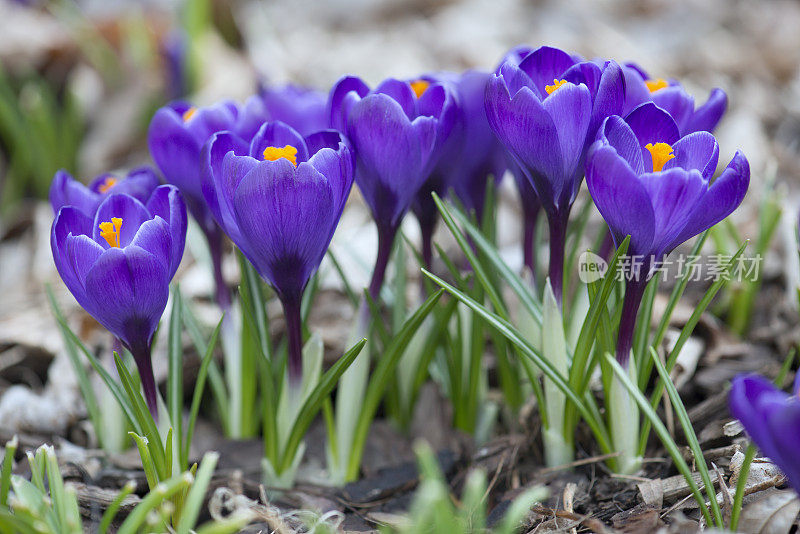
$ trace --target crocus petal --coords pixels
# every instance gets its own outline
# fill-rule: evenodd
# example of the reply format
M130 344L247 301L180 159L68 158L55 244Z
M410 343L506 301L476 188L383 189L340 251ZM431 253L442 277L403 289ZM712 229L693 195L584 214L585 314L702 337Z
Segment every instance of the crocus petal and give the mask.
M785 400L786 394L778 390L771 382L760 376L755 375L737 376L733 381L728 398L729 409L732 415L742 423L749 436L753 439L762 451L774 461L779 462L782 458L772 439L772 435L767 425L765 414L760 408L770 400L776 401L778 405Z
M592 112L591 96L587 87L582 85L565 84L544 100L543 106L556 128L562 159L560 173L552 169L541 169L550 179L557 194L573 186L572 181L580 164ZM570 188L570 202L573 193ZM564 198L562 193L558 198Z
M169 226L166 221L159 216L154 217L156 218L144 222L139 228L129 246L138 247L152 254L162 262L165 270L169 274L170 278L174 273L172 266L174 262L172 252L173 246L171 234Z
M105 327L120 338L128 347L139 348L149 345L167 302L169 279L162 261L149 252L137 247L128 247L124 249L112 248L105 251L86 275L86 292L89 303L87 310Z
M397 102L383 94L371 94L353 106L348 122L348 136L356 149L358 172L356 180L376 220L384 220L391 225L396 224L407 210L413 197L420 188L426 177L424 173L428 158L436 141L436 120L429 117L419 117L411 123Z
M321 173L330 184L333 197L333 205L338 207L337 211L341 213L350 191L353 179L353 159L348 149L342 142L336 149L330 148L323 148L317 151L308 161L314 169Z
M766 422L767 430L773 437L772 441L778 458L773 458L784 473L795 490L800 494L800 459L797 455L798 445L800 441L800 400L796 399L784 400L782 407L767 412L767 418Z
M314 133L306 137L305 141L309 154L312 155L324 148L330 148L338 151L340 144L347 145L346 140L339 131L331 129L326 129Z
M712 90L708 99L703 105L696 109L687 122L682 133L684 135L698 131L705 131L712 132L720 121L727 108L727 95L722 89L716 88Z
M741 152L737 152L722 174L714 181L698 203L695 210L691 213L685 226L668 248L673 249L681 243L713 226L731 214L742 202L749 186L750 172L748 161Z
M245 175L258 165L258 161L248 156L237 156L234 152L230 151L223 156L221 168L221 172L214 174L214 184L219 204L220 216L217 220L231 239L241 248L245 246L236 221L233 205L233 198L238 187Z
M258 160L264 160L264 152L267 147L273 147L282 148L287 145L291 146L297 149L296 158L296 164L308 159L309 154L302 136L295 130L286 124L278 121L274 121L263 124L252 140L250 147L250 156Z
M282 296L298 297L327 247L326 239L330 231L332 212L336 211L332 203L333 196L327 181L309 164L301 165L296 169L290 165L277 165L278 162L261 162L243 178L235 194L233 202L236 219L249 244L247 252L250 259L264 277L268 279ZM303 226L299 228L297 221L303 221Z
M223 164L225 156L230 152L234 155L245 156L250 152L250 146L246 141L234 133L228 132L221 132L216 134L204 146L201 156L203 163L202 185L204 198L216 221L233 240L236 233L236 226L228 203L222 195L222 190L217 184L223 182ZM252 158L245 158L252 166L257 162ZM240 174L242 178L249 168Z
M672 249L666 249L683 229L689 214L698 207L698 203L707 189L707 183L696 169L689 171L681 168L675 168L658 173L644 174L638 178L647 191L654 211L654 226L655 230L652 253L660 260L662 254L670 252Z
M306 136L329 127L329 119L326 112L327 94L313 89L297 86L291 84L281 87L272 87L262 90L259 96L269 113L269 120L284 122L296 130L302 135Z
M124 247L129 244L143 222L150 219L151 215L147 209L142 203L130 196L113 194L109 196L101 203L95 215L92 232L93 239L106 249L110 246L101 235L100 223L112 222L112 218L122 218L122 224L119 234L119 246Z
M535 89L539 92L540 98L544 99L547 95L545 87L552 84L554 79L562 79L564 74L575 62L571 56L562 50L546 46L542 46L529 54L525 58L520 64L520 68L533 80Z
M647 255L652 246L655 230L655 215L647 190L623 158L618 155L614 149L598 141L590 150L587 160L587 171L586 178L588 189L598 209L609 226L617 247L627 235L631 235L631 241L628 251L628 255Z
M682 138L672 146L675 157L666 162L663 168L665 170L672 168L694 169L699 170L705 180L710 180L716 170L719 157L719 146L714 136L707 132L695 132Z
M670 86L652 93L652 101L659 107L667 111L679 126L683 134L685 126L689 121L694 111L694 98L686 92L684 88L679 85L670 85Z
M209 106L198 107L190 119L183 121L187 130L192 133L200 146L207 141L210 136L217 132L231 129L235 124L239 113L237 104L228 100L224 100Z
M201 199L200 181L198 177L200 173L199 157L202 142L197 140L188 129L184 128L182 120L174 111L168 108L162 108L156 112L150 124L148 135L148 145L153 159L168 181L177 186L185 193Z
M159 178L152 168L145 166L131 170L126 177L116 182L111 188L107 190L106 194L125 194L133 197L145 204L152 193L160 184Z
M555 189L546 177L562 175L564 160L558 133L552 117L547 112L542 104L529 88L523 88L511 99L501 78L492 77L487 88L486 108L487 118L494 132L526 173L531 169L536 175L530 177L540 198L547 209L549 201L551 209Z
M651 92L645 83L645 79L639 70L631 64L627 64L622 67L625 85L625 102L623 108L622 115L624 116L628 114L639 105L643 103L651 100Z
M594 96L591 119L589 127L589 136L586 143L590 145L594 138L595 133L604 119L609 116L622 114L623 110L625 94L625 80L620 66L615 62L609 60L604 67L596 91L591 91Z
M644 148L647 144L666 143L672 146L680 137L678 127L674 120L668 113L651 102L646 102L633 110L625 119L639 141L646 168L652 169L650 152Z
M69 173L62 169L56 172L49 191L49 199L54 212L56 214L61 207L70 205L74 206L88 216L93 216L94 212L102 199L101 195L93 191L74 179Z
M332 88L330 93L328 107L328 113L330 120L330 127L342 132L346 132L347 118L349 115L351 107L369 93L369 88L360 78L353 76L345 76L338 81Z
M387 95L399 104L405 113L409 120L413 120L417 115L415 102L416 98L408 82L390 78L383 81L375 88L374 93Z
M82 290L85 291L84 277L103 252L105 250L89 236L85 235L75 235L69 234L65 240L63 252L66 256L67 261L75 276L75 280L80 283ZM76 298L80 304L84 304L76 293Z
M634 172L638 175L644 173L644 162L640 144L635 134L628 124L620 116L611 116L606 119L598 134L598 138L602 139L617 151L619 155L624 158Z
M161 217L168 225L172 240L172 247L171 260L169 266L170 277L173 276L179 265L183 255L187 225L187 217L185 205L183 198L179 191L174 186L159 186L152 194L146 206L151 215Z

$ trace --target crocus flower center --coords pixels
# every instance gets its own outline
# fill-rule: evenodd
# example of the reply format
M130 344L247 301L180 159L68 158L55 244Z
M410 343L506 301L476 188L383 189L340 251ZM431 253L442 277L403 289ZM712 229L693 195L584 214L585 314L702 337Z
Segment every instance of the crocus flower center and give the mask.
M280 148L281 147L269 146L263 151L264 161L275 161L281 158L287 159L295 166L297 166L296 155L298 149L290 145L285 145L284 147Z
M568 82L566 81L568 80L561 79L563 80L554 79L552 85L547 85L546 84L545 89L548 94L548 96Z
M428 81L420 79L412 82L410 82L410 87L414 92L417 98L421 97L422 95L427 89L431 85Z
M184 122L188 122L195 114L197 112L197 108L195 107L191 107L185 111L182 115L182 118Z
M113 217L110 222L104 222L100 223L99 227L101 231L100 235L106 240L110 247L120 247L120 238L119 234L123 220L122 218Z
M645 147L651 154L653 165L653 172L660 172L668 161L674 158L673 148L667 143L659 142L654 144L648 143Z
M664 88L668 87L668 82L662 78L646 80L645 79L645 83L650 92L652 93Z
M100 193L107 193L109 189L110 189L117 183L117 179L109 176L105 178L103 182L99 185L98 189Z

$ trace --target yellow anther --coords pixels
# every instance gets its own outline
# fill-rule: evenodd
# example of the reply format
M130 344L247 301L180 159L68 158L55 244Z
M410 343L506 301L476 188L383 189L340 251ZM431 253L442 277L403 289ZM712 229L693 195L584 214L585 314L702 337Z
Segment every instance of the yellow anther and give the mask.
M422 95L427 89L430 85L430 82L420 79L409 83L410 87L414 92L417 98L421 97Z
M182 115L182 118L184 122L188 121L194 116L197 111L197 107L191 107L185 111Z
M275 161L281 158L284 158L288 160L295 166L297 166L296 155L298 149L290 145L285 145L283 148L271 146L266 147L263 152L264 160Z
M123 220L124 219L113 217L110 222L104 222L100 223L99 227L101 231L100 235L106 240L110 247L120 247L120 231Z
M669 86L668 82L662 78L655 79L645 80L645 84L651 93L665 88Z
M568 83L567 80L561 79L563 80L554 79L553 81L553 85L546 85L545 89L549 96L551 94L565 84Z
M668 161L675 158L672 147L667 143L659 142L654 145L652 143L648 143L645 148L650 151L653 163L653 172L660 172Z
M109 189L110 189L119 181L115 178L110 176L105 178L103 182L99 185L98 189L100 193L107 193Z

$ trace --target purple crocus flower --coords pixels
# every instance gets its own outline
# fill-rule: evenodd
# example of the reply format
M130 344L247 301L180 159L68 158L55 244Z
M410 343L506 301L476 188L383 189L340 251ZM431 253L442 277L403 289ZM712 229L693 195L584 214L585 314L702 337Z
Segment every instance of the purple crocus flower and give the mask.
M233 131L249 143L265 122L280 121L290 126L303 136L307 136L311 134L328 128L327 101L327 95L321 91L289 84L281 87L266 87L260 90L259 94L250 97L242 107L236 124Z
M796 374L792 396L776 388L773 383L758 375L740 375L734 378L728 399L729 409L732 415L741 422L750 437L764 454L768 457L781 469L796 492L800 495L800 458L797 453L797 445L800 440L800 373Z
M356 181L377 225L379 238L377 259L369 287L369 294L376 299L380 290L397 230L412 201L430 175L441 153L441 147L452 131L455 118L455 103L451 93L443 84L419 80L415 82L387 79L372 91L360 78L348 76L338 81L331 90L328 107L332 127L346 134L356 154Z
M541 47L528 54L518 65L513 61L506 61L490 79L486 94L486 111L490 125L531 182L547 215L550 231L550 279L556 299L560 302L562 293L564 249L568 216L582 180L585 155L598 127L606 117L621 112L624 99L624 80L620 67L610 60L601 65L593 62L581 61L557 48Z
M150 167L140 167L130 171L125 177L121 178L109 173L99 175L87 186L76 180L66 171L62 169L56 172L50 188L49 197L54 213L58 213L59 209L64 206L73 206L92 219L100 204L111 194L125 194L133 197L143 203L147 202L155 188L159 186L159 179Z
M536 264L534 245L537 224L541 208L541 204L531 182L509 152L504 148L507 167L512 175L519 194L523 216L523 238L522 242L523 256L523 265L529 270L532 280L535 280ZM525 45L520 45L510 50L501 61L497 68L499 70L503 63L510 62L518 66L525 57L535 50Z
M207 107L197 108L183 102L177 102L161 108L155 114L150 124L148 135L148 143L151 155L168 182L179 188L185 198L189 211L197 221L206 236L211 254L216 290L216 298L221 307L226 308L230 306L230 295L225 285L221 270L223 236L207 207L203 198L202 183L201 149L213 134L220 131L232 129L236 123L239 112L235 102L224 101Z
M145 203L128 194L111 194L104 199L93 215L89 216L78 207L69 205L60 208L51 228L51 246L55 264L62 279L80 305L101 324L119 339L133 355L138 368L149 409L153 415L157 414L156 390L151 361L152 339L167 302L170 282L176 271L183 255L187 223L186 208L182 197L175 187L166 185L155 188Z
M741 152L737 152L722 174L712 182L712 177L717 167L719 151L716 139L709 132L697 132L681 137L676 123L668 113L651 102L638 107L625 118L613 116L604 121L587 159L587 184L595 204L607 223L617 247L626 236L631 235L628 256L635 259L628 268L627 282L617 346L617 358L623 365L628 363L635 321L642 295L656 265L677 246L723 220L742 202L749 184L749 163Z
M214 135L202 152L208 181L205 193L208 204L218 223L266 281L272 285L282 303L286 317L289 346L288 374L292 385L299 384L302 377L302 349L301 298L306 285L324 257L340 217L353 182L353 156L340 133L332 130L321 131L304 138L292 128L281 122L265 123L249 144L230 131Z
M488 176L492 177L496 183L501 180L507 167L506 151L490 127L486 116L485 105L486 88L491 74L480 70L469 70L453 77L457 98L462 112L464 132L458 143L458 153L452 158L441 158L438 167L444 167L450 176L449 183L466 210L475 212L478 221L482 220Z
M669 113L677 123L680 134L684 136L694 132L701 131L713 132L727 109L727 95L722 89L716 88L712 90L706 102L702 105L696 108L694 98L686 92L678 81L659 78L653 79L640 67L632 62L622 66L626 84L625 105L621 115L625 116L640 104L651 101Z
M446 104L452 117L452 128L431 159L436 161L427 178L412 200L410 208L419 222L421 237L421 255L424 266L429 269L432 264L433 246L433 237L439 214L432 196L433 192L444 198L454 184L455 175L452 171L455 163L459 160L465 138L466 119L457 92L457 75L450 73L440 73L433 75L426 75L408 82L418 97L428 90L431 84L442 84L447 90L448 99L452 99L453 104ZM424 282L422 288L424 293Z

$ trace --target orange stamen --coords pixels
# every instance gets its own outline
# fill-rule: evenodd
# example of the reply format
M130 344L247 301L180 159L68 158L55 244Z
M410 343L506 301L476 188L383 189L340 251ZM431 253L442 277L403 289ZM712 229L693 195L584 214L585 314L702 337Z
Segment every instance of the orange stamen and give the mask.
M100 235L106 240L110 247L120 247L120 231L123 220L124 219L113 217L110 222L104 222L100 223L99 227L101 231Z
M544 88L548 94L549 95L561 87L565 84L569 82L563 79L562 80L554 79L553 81L553 85L548 85Z
M296 155L298 149L290 145L285 145L283 148L271 146L266 147L263 153L264 160L275 161L281 158L287 159L295 166L297 166Z
M100 193L107 193L109 189L111 189L118 181L116 178L109 176L104 179L104 181L99 185L98 189Z
M194 116L197 111L197 107L191 107L185 111L182 116L182 121L187 122Z
M430 82L422 79L410 82L410 87L414 92L417 98L421 97L422 95L427 89L430 85Z
M662 78L646 80L645 79L645 83L650 92L652 93L665 88L669 86L668 82Z
M673 152L673 148L667 143L660 142L653 145L652 143L648 143L645 148L650 151L653 163L653 172L660 172L668 161L676 157Z

